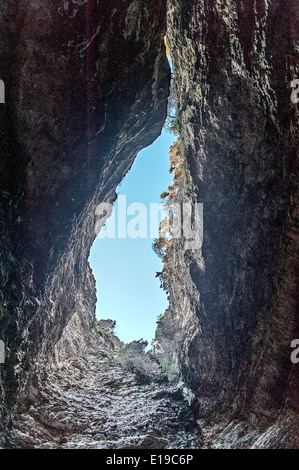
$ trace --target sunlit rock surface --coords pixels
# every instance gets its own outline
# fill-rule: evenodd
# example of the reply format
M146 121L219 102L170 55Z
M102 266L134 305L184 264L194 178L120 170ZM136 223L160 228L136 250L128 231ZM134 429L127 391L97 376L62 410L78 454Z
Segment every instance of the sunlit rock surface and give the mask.
M170 72L165 53L163 38L165 31L165 2L153 0L147 2L131 1L29 1L7 1L0 6L1 65L0 74L6 85L6 105L0 107L1 155L1 316L0 323L1 335L7 346L7 361L1 372L2 413L1 427L5 438L5 427L8 422L7 409L28 409L28 399L38 399L39 393L36 387L36 376L41 376L41 370L57 357L66 359L93 343L92 325L95 319L95 285L87 262L89 251L95 237L95 211L98 203L115 201L115 189L130 168L137 153L157 139L165 119Z
M299 76L295 53L296 1L239 0L219 1L168 0L167 5L159 0L74 1L7 1L0 5L0 77L6 84L6 105L0 105L1 191L0 334L7 346L7 361L1 368L1 446L6 447L122 448L203 447L298 447L298 366L290 362L291 340L299 337L296 298L296 250L298 246L298 223L296 181L296 121L299 107L290 101L291 81ZM153 380L141 384L136 375L124 368L110 341L101 341L95 327L95 283L87 261L94 236L96 204L115 200L115 189L131 166L138 151L151 143L159 134L165 119L170 73L162 40L166 30L175 70L181 138L188 167L184 198L204 203L204 240L202 250L185 251L183 242L176 243L173 252L173 271L164 274L164 283L169 292L171 305L158 326L157 340L161 342L169 381L153 364Z
M200 429L180 388L170 385L156 363L147 361L146 377L140 374L142 364L130 372L122 362L122 354L109 341L110 335L107 333L98 339L97 346L89 349L66 362L61 362L52 369L48 369L39 384L41 395L37 403L33 397L29 411L20 415L15 418L13 431L10 436L14 446L24 448L63 448L70 449L83 448L106 449L131 449L146 448L150 449L179 448L183 449L203 447ZM140 356L135 360L140 362Z
M173 0L168 2L168 40L175 70L181 138L189 170L184 197L203 203L204 236L202 250L184 251L182 243L177 243L164 276L165 287L170 293L171 309L162 317L157 333L157 339L170 334L171 350L178 353L171 360L177 364L183 379L194 395L193 408L209 441L217 447L235 447L241 444L253 445L250 425L256 434L265 433L254 445L260 447L298 447L298 365L291 363L291 341L298 336L298 257L298 188L295 175L298 168L296 132L298 136L298 105L291 102L291 82L298 74L298 57L295 53L297 2L265 1L193 1Z

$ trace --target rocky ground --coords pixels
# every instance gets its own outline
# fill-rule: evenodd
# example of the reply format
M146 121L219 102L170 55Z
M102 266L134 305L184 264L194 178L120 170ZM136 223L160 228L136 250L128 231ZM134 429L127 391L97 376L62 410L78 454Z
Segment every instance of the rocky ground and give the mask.
M47 372L47 379L42 390L42 397L25 412L18 415L14 422L10 446L20 448L90 448L99 449L170 448L198 448L202 446L201 432L180 389L169 384L162 374L157 380L157 374L153 374L153 380L142 382L136 373L130 372L120 362L120 355L106 345L99 344L99 346L74 359L69 364Z
M67 0L39 0L7 1L0 4L0 76L5 84L6 105L0 108L0 337L7 349L5 366L0 366L0 447L182 447L203 446L197 422L201 424L205 447L260 447L299 448L299 368L290 360L292 341L299 337L298 310L298 162L298 105L291 97L293 80L298 78L297 0L209 0L117 0L110 2ZM160 135L167 113L167 99L171 77L163 39L166 34L175 73L179 133L186 166L185 179L180 192L182 201L204 204L203 250L186 250L182 243L175 243L163 279L171 304L158 327L157 338L162 344L164 360L184 382L193 399L194 421L180 392L156 374L147 381L119 364L117 355L99 343L89 344L95 317L95 283L87 261L96 233L95 228L108 214L96 214L98 203L115 201L115 191L131 167L138 152L149 145ZM17 409L19 414L11 423L11 413Z

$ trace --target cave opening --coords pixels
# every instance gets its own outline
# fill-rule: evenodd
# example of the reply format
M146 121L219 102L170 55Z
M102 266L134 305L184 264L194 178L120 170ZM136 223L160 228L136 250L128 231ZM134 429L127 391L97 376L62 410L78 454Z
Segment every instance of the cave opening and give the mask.
M297 20L295 0L209 2L156 0L103 2L73 0L55 8L55 2L1 2L2 67L0 85L1 142L0 177L0 449L100 449L149 450L175 450L174 465L181 449L185 459L185 449L298 448L298 339L297 279L298 226L296 172L298 112L295 85L299 75L295 33ZM116 187L119 194L118 203L124 203L126 222L117 227L117 237L96 239L90 259L98 286L98 318L116 318L119 326L116 332L125 341L142 337L151 341L158 316L168 304L155 273L163 268L160 278L170 303L158 322L153 351L144 351L144 340L124 344L103 328L95 320L95 282L87 262L97 227L106 219L96 212L103 200L112 209ZM168 102L178 102L174 113L167 115L176 140L165 143L163 150L145 149L132 167L135 156L158 137L165 122L170 73L176 81ZM140 214L145 209L147 223L151 204L159 204L160 196L168 210L169 231L152 234L141 223ZM204 231L190 211L204 205ZM163 36L169 61L173 57L176 72L166 64ZM127 463L113 452L113 463ZM150 264L145 264L144 254L151 256ZM142 199L154 187L156 192ZM117 187L132 166L122 185Z
M161 234L161 222L167 215L162 199L166 189L173 183L173 172L170 168L170 148L177 141L178 129L177 101L174 83L175 77L169 44L169 40L165 34L164 38L165 52L171 72L171 81L168 100L167 115L161 135L148 147L139 152L130 170L116 189L117 198L110 216L98 234L91 248L89 260L96 281L97 293L96 316L97 320L113 320L113 331L121 341L127 343L141 339L150 345L155 337L157 319L163 315L169 305L167 294L162 288L158 274L163 268L163 258L154 247Z
M116 321L116 333L120 340L126 343L143 338L149 344L154 340L157 318L166 310L168 303L166 293L161 289L159 280L156 275L162 268L162 261L151 247L158 236L159 225L165 214L160 210L154 214L159 217L153 221L153 209L161 208L160 196L171 183L172 177L169 171L169 149L176 139L174 135L164 129L162 133L154 143L139 153L131 169L116 190L118 198L114 205L113 212L96 238L92 247L89 259L96 281L97 289L97 297L96 316L99 321L108 319Z

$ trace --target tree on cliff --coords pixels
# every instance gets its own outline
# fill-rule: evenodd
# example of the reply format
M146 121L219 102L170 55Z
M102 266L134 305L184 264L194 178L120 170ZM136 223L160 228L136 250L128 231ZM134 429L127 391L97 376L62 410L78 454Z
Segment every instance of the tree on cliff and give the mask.
M171 146L169 150L170 168L169 172L173 174L173 184L168 187L168 190L161 194L161 198L164 202L164 206L168 213L170 215L162 220L159 227L159 237L153 242L153 249L158 256L162 258L164 265L167 263L168 257L172 244L173 218L173 211L179 186L183 176L183 165L184 159L182 155L180 139L177 139L175 143Z

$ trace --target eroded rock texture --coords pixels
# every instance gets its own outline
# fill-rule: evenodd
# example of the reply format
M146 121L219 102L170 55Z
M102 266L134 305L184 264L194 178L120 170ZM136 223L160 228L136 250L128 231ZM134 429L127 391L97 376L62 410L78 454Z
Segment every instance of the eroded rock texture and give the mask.
M14 425L10 437L15 446L23 448L102 449L136 449L145 448L150 449L179 448L184 449L197 448L203 445L200 429L180 388L169 384L156 364L147 361L148 374L142 374L129 370L122 364L120 352L109 341L109 335L103 335L98 341L96 345L79 354L73 354L69 360L60 362L51 369L48 368L39 385L41 395L38 401L33 402L28 412L17 415L14 420ZM135 359L140 362L140 357Z
M204 207L204 235L202 253L197 250L185 252L179 242L172 254L173 266L164 273L165 286L170 292L171 308L162 319L157 335L169 330L168 324L175 325L172 340L178 353L174 359L178 364L184 380L195 395L194 410L214 446L239 446L242 440L241 434L247 434L247 445L268 446L298 446L298 367L290 361L291 340L298 337L297 271L298 235L298 195L296 183L297 161L296 140L298 105L291 103L291 82L298 74L298 58L295 54L297 2L265 1L198 1L170 0L168 4L168 39L174 61L181 137L191 176L186 194L187 199L195 191L196 198ZM242 430L242 422L251 425L264 434L255 445L248 429Z
M98 202L115 200L115 189L131 166L137 152L154 141L160 133L165 118L170 73L163 42L165 30L165 2L155 0L146 2L136 1L18 1L11 0L1 5L1 77L6 85L6 105L1 107L1 230L1 335L6 344L8 354L6 364L2 371L6 395L3 406L25 403L29 400L36 400L39 393L35 386L34 375L55 353L65 357L92 342L91 326L94 321L95 285L87 261L90 248L95 236L95 210ZM64 340L57 352L57 344L63 335Z
M9 0L0 6L0 74L6 85L6 105L0 105L1 159L1 263L0 330L7 347L7 363L1 367L1 443L6 447L171 447L298 447L298 366L290 362L290 341L299 336L296 314L296 286L295 263L298 223L296 208L296 121L298 109L290 100L290 83L297 75L295 50L296 0L222 0L168 0L167 5L161 0L120 0L110 1L82 0ZM184 198L204 203L204 241L202 250L186 251L180 242L173 251L173 270L163 274L165 285L170 294L171 307L158 328L157 337L164 342L166 363L174 363L173 376L181 379L195 416L190 416L180 392L166 382L142 384L110 358L108 345L100 345L94 326L95 284L87 260L95 234L95 210L99 202L115 200L115 189L130 168L137 152L158 137L165 118L170 74L163 43L166 24L175 70L181 135L187 164ZM144 420L133 415L135 403L146 411ZM109 381L110 370L116 376Z

